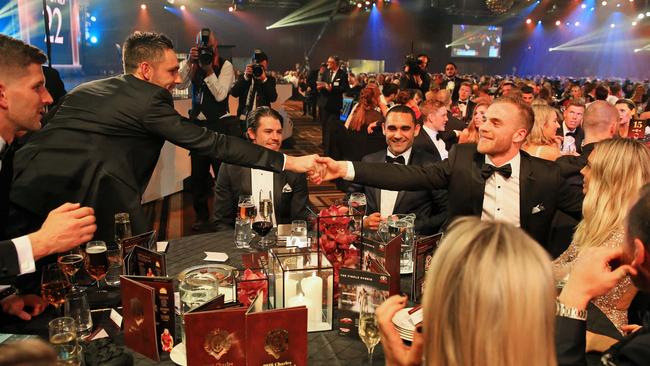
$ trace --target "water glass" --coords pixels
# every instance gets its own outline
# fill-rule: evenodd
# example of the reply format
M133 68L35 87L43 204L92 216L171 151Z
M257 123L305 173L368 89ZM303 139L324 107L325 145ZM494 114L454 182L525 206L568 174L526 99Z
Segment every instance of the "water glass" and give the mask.
M74 291L67 294L65 298L64 311L65 317L69 317L75 320L75 324L77 331L77 335L82 338L84 338L90 335L92 331L93 325L91 314L86 292Z
M302 220L293 220L291 226L291 234L288 240L288 246L293 246L302 248L306 248L308 245L308 234L307 225L306 221Z
M235 223L235 243L237 248L250 248L250 242L252 238L251 218L246 217L237 217Z
M116 248L112 248L107 251L109 265L105 279L107 285L117 287L120 285L120 275L124 274L123 269L123 263L122 252L121 248L117 247Z
M80 348L78 345L76 328L74 319L70 317L62 317L60 318L56 318L49 322L48 326L49 334L49 341L53 346L57 355L57 365L81 365Z

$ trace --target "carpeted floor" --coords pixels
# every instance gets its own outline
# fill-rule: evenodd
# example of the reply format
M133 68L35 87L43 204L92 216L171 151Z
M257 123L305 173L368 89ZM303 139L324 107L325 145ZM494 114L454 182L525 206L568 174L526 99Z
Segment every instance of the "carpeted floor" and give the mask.
M192 208L191 195L187 192L179 192L163 199L146 204L145 209L152 223L152 228L158 232L158 240L169 240L199 233L192 230L191 226L194 221L194 212ZM302 117L302 102L289 100L285 103L285 107L294 124L293 141L291 148L283 149L283 152L291 155L322 154L321 139L321 128L319 123L312 121L311 117ZM309 182L309 201L314 211L322 207L329 206L334 202L343 198L344 194L332 184L314 185Z

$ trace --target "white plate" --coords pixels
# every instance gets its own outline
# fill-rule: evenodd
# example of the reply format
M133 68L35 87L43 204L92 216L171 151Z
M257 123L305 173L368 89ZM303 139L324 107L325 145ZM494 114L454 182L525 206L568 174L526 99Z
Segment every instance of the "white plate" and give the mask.
M185 345L183 343L179 343L174 347L170 353L170 359L176 364L181 366L185 366L187 365Z
M410 316L408 312L414 308L410 307L411 308L405 308L397 312L393 318L392 321L396 326L404 331L411 332L415 331L415 326L412 322Z

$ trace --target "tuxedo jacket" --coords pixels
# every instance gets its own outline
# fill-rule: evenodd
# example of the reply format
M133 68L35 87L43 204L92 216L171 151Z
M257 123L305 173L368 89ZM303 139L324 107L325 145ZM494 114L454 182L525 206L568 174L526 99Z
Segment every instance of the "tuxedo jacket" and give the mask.
M481 216L485 189L485 181L480 173L485 161L485 155L478 152L475 144L458 144L449 152L449 158L426 167L354 162L355 175L354 182L383 189L402 190L448 189L448 215L450 221L459 216ZM559 169L555 163L530 156L521 150L520 183L520 223L522 228L543 246L546 247L547 237L555 210L562 210L576 217L581 217L582 192L569 187L560 176Z
M257 146L240 138L225 136L183 121L175 110L171 93L166 89L139 79L132 75L122 75L80 85L64 97L59 105L46 116L47 125L32 135L29 141L16 154L14 161L14 179L10 196L11 204L16 206L16 212L32 215L31 227L22 227L21 231L37 229L49 211L65 202L77 202L94 208L98 229L95 235L96 240L113 241L114 214L120 212L130 213L133 234L144 232L151 228L141 206L141 197L149 181L160 154L160 150L166 140L198 154L229 162L278 172L282 171L284 159L281 153Z
M255 201L258 202L259 192L252 192L251 168L228 164L222 164L219 170L215 191L214 206L216 223L220 225L234 226L235 218L238 213L238 199L240 195L252 195ZM290 224L292 220L306 220L308 213L308 192L306 175L289 172L273 173L273 207L277 224Z
M466 111L466 115L460 120L465 124L465 128L469 122L472 118L473 112L476 106L476 103L470 100L467 101ZM459 107L459 104L457 99L452 105L458 107Z
M333 114L337 114L337 119L343 104L343 95L349 88L348 76L346 72L340 68L339 68L332 79L330 72L329 77L326 82L332 85L332 90L320 89L326 99L325 105L324 107L326 111Z
M416 137L414 141L413 147L420 150L433 158L433 162L442 161L440 153L427 132L422 127L419 133ZM442 138L444 142L444 135L440 134L441 140Z
M582 149L582 142L585 138L584 131L581 126L578 126L575 131L575 140L576 152L581 153ZM564 136L565 132L564 129L564 125L562 122L560 127L557 131L557 135L562 136Z
M20 274L20 270L18 258L14 243L10 240L2 240L0 243L0 284L11 284L16 276Z
M444 190L420 190L416 191L399 191L395 203L393 211L394 214L403 214L414 213L416 216L415 227L416 232L423 235L431 235L439 232L447 217L447 192ZM379 212L381 207L381 190L377 188L369 186L355 185L351 185L351 191L365 193L367 201L367 214ZM408 165L425 166L429 166L440 159L417 149L413 149L409 159ZM372 163L385 163L386 153L386 149L365 156L361 161Z
M459 96L459 91L461 83L467 81L464 79L460 78L456 75L453 79L454 83L454 88L451 97L452 97L452 101L455 102L458 100ZM441 89L445 89L447 88L447 84L453 80L444 80L444 81L441 86Z
M9 197L12 177L13 175L13 158L14 154L12 145L5 147L8 149L0 160L0 234L0 240L8 238L6 231L8 221L9 205Z

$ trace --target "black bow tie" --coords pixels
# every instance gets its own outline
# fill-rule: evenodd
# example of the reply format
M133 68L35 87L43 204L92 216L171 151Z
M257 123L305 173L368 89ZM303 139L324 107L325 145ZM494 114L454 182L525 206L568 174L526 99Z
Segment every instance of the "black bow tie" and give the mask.
M496 167L487 163L482 166L481 173L482 177L487 180L490 177L496 172L503 176L506 179L511 177L512 173L512 169L510 163L500 167Z
M574 132L568 132L565 134L565 138L567 136L575 137L574 138L576 137L576 133Z
M1 162L4 158L9 156L10 152L11 150L12 152L12 145L5 145L4 149L0 151L0 160Z
M389 163L395 163L404 165L405 163L405 159L403 156L391 157L387 155L386 158L386 162Z
M461 105L459 104L467 105L467 101L460 101L459 99L458 104Z

